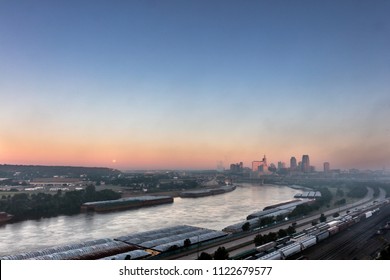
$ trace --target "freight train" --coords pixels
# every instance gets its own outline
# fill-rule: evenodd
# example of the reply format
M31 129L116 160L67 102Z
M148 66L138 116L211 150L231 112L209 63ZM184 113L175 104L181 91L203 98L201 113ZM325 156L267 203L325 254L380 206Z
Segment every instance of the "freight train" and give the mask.
M323 222L308 228L303 231L292 236L285 242L281 244L277 241L272 243L266 244L267 246L260 246L256 248L258 253L255 259L262 260L277 260L286 259L293 255L301 252L310 247L315 245L323 240L344 230L356 223L369 218L374 214L379 211L378 205L375 205L361 210L355 209L354 211L342 216L336 218L329 222ZM266 247L266 251L262 249Z

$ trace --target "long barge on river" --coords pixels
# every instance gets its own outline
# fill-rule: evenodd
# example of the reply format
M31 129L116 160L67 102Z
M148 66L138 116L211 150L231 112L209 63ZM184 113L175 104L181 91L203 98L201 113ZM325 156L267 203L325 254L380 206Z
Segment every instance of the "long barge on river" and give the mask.
M179 196L183 198L193 198L209 196L214 195L222 194L233 191L236 189L236 186L230 185L225 185L227 186L217 187L219 188L205 189L199 190L185 191L180 193Z
M84 212L88 211L103 212L123 210L138 208L142 207L151 206L169 203L173 203L174 201L173 197L169 196L142 196L138 197L123 198L116 200L99 201L93 202L88 202L81 205L81 211Z

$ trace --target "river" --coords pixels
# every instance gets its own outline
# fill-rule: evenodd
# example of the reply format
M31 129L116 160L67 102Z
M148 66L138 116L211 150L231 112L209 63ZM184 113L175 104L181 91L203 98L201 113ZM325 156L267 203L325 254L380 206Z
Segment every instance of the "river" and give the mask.
M244 183L237 187L235 191L219 195L197 198L175 198L174 203L124 211L104 213L83 213L71 216L62 216L25 221L12 224L0 225L0 256L36 250L54 246L102 238L114 238L131 233L144 231L182 224L217 230L221 230L227 226L245 220L247 215L260 210L269 205L292 199L294 195L302 191L285 186L266 185L260 186Z

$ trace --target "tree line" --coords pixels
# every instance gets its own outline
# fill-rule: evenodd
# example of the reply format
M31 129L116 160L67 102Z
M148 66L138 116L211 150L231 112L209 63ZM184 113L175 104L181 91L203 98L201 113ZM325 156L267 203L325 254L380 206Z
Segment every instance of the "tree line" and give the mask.
M122 196L118 193L108 189L100 191L96 191L94 185L89 185L83 190L62 192L60 189L56 194L40 193L35 193L31 194L25 193L17 193L13 195L3 196L0 201L0 211L6 212L14 216L12 221L19 221L31 219L37 219L47 217L52 217L60 215L71 215L80 213L80 208L82 204L86 202L118 199Z

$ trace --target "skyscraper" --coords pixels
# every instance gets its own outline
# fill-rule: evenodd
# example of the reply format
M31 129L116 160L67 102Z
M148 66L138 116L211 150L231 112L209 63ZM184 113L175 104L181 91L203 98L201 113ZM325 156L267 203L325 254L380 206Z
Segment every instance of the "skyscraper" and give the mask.
M324 162L324 173L329 173L330 171L330 163L328 162Z
M290 162L290 169L292 170L296 170L297 168L297 161L295 157L291 157Z
M310 163L309 156L307 155L303 155L302 158L302 171L305 172L310 172Z

